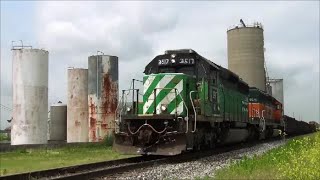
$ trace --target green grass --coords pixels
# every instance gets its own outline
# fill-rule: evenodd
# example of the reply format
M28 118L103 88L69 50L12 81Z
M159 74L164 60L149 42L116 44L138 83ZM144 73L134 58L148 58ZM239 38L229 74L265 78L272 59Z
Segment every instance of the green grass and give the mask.
M76 165L86 163L118 159L122 158L133 157L128 155L121 155L113 151L111 147L104 144L93 144L88 145L80 145L76 147L67 147L52 149L38 149L18 150L14 152L6 152L0 153L0 169L1 175L5 175L26 172L34 171L67 166Z
M320 132L305 137L293 139L287 142L286 145L273 149L269 151L263 155L250 158L245 157L241 160L232 164L232 165L227 168L221 169L216 172L214 179L316 179L320 179ZM213 179L212 177L206 177L202 179Z

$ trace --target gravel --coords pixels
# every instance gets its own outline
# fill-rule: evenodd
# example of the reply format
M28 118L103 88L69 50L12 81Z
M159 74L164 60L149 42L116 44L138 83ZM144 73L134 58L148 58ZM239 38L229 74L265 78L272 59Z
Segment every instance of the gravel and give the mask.
M171 164L167 164L155 165L150 167L129 172L121 174L115 178L118 179L124 180L137 179L194 179L197 177L202 177L207 176L214 177L215 171L221 168L228 167L231 163L241 159L243 156L251 157L254 155L260 155L271 149L275 148L284 144L286 142L282 140L277 141L269 142L259 144L252 147L242 149L224 153L198 159L193 161ZM104 178L108 180L108 177Z

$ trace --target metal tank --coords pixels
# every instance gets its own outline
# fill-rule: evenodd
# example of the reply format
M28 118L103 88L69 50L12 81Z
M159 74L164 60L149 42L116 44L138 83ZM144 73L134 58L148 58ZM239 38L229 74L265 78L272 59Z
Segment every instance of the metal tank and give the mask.
M89 142L97 142L101 141L106 138L108 139L112 139L114 131L114 123L115 113L118 102L118 56L100 55L90 56L88 59L88 95L89 117Z
M88 69L75 68L73 69L68 69L68 89L67 110L67 142L88 142Z
M28 49L21 47L12 49L13 55L12 69L13 77L13 117L11 135L12 133L11 142L12 145L30 144L47 144L47 131L48 109L48 51L39 49Z
M67 138L67 106L66 104L59 103L51 105L50 110L49 132L49 140L54 141L65 141Z
M252 87L256 87L262 91L266 91L266 74L264 66L264 44L263 29L262 25L258 23L254 23L254 25L245 25L242 20L242 25L238 26L232 28L227 31L228 67L231 71L235 73Z
M283 83L283 79L269 79L268 82L272 88L272 96L275 98L284 105L284 98Z

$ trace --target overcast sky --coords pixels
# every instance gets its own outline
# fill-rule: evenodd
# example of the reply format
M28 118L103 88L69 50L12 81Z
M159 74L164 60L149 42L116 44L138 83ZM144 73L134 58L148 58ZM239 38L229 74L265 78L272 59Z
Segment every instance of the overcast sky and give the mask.
M66 103L67 87L67 67L78 67L87 68L87 58L99 50L107 54L119 56L120 89L127 88L131 78L142 79L144 66L157 55L168 49L192 48L200 54L218 64L227 67L227 29L233 25L238 24L241 17L248 24L257 21L264 25L265 55L269 76L273 78L284 78L284 85L285 113L291 116L294 112L296 118L300 116L306 121L319 119L319 1L299 2L256 2L252 1L246 2L193 2L189 1L163 2L69 2L57 2L19 1L13 2L1 1L1 104L12 108L12 84L11 41L23 40L24 44L39 48L44 48L49 51L49 104L62 100ZM6 124L6 120L10 118L11 112L1 108L1 130Z

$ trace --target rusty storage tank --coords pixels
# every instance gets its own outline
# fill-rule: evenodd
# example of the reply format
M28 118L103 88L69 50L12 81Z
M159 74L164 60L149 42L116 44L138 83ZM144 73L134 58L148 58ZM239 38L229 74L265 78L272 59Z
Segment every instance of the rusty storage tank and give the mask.
M11 137L11 145L32 144L47 144L47 131L48 109L48 51L39 49L29 49L21 47L21 48L12 48L13 56L12 70L13 76L13 115Z
M283 83L283 79L269 79L268 82L272 88L272 96L276 98L277 100L283 104L284 107L284 98Z
M88 142L88 69L75 68L73 69L68 69L68 89L67 110L67 142Z
M60 102L57 103L52 105L51 105L50 109L49 134L49 140L54 141L66 141L67 137L67 105Z
M249 26L244 24L241 19L242 25L238 26L232 28L227 31L228 67L231 71L235 73L246 82L251 86L256 87L262 91L266 91L266 75L264 65L265 60L264 57L264 45L263 28L260 23L255 23Z
M108 139L112 139L114 130L114 121L115 113L118 101L118 56L100 55L90 56L88 59L88 89L89 123L89 142L96 142L101 141L106 138Z

